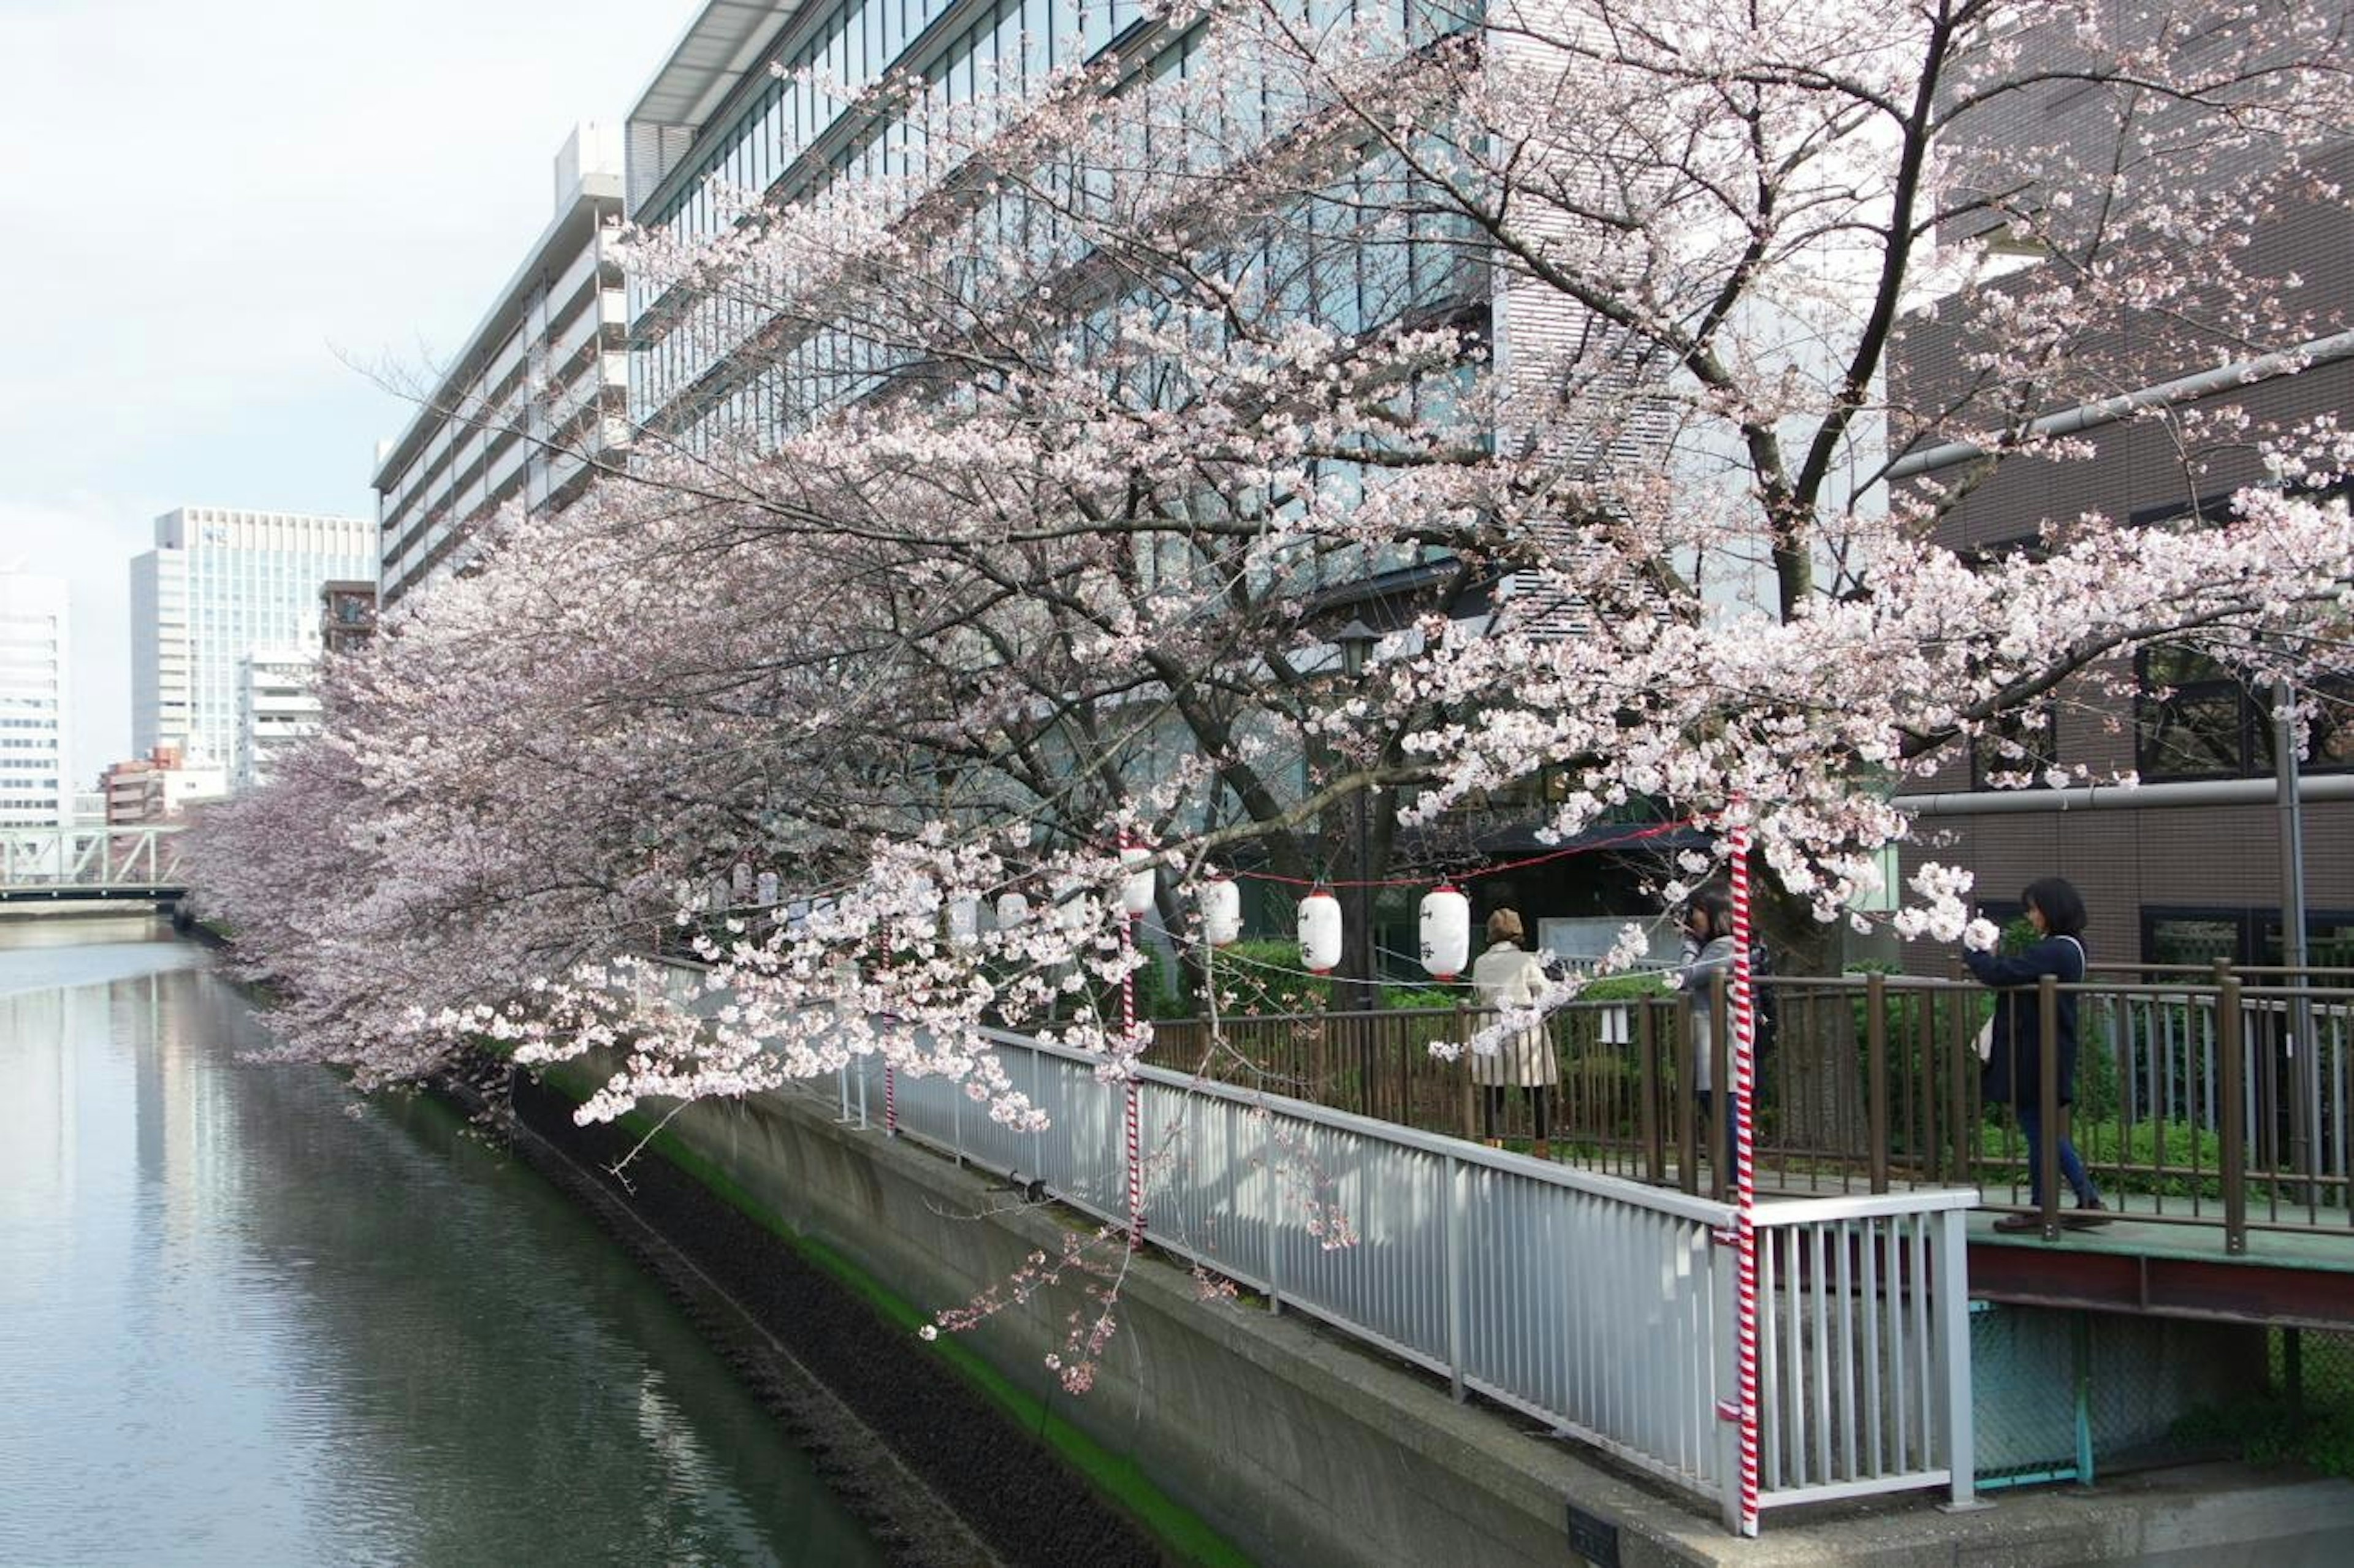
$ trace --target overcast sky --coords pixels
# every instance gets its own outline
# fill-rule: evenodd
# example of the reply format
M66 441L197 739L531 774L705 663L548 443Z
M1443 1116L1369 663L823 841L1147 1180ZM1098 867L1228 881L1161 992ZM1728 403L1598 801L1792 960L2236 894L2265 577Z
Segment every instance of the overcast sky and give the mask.
M553 213L553 158L578 121L621 122L700 0L0 0L0 296L11 326L0 366L0 567L67 576L73 587L73 776L82 788L130 746L127 562L152 546L154 516L184 503L371 515L374 443L400 430L411 410L376 379L429 369L455 353Z

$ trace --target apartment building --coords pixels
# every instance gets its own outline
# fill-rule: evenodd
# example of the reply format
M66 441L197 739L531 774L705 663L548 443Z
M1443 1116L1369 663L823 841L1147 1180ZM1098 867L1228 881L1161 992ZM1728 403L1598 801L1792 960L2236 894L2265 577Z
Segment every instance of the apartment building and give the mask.
M599 454L624 443L625 317L620 268L608 250L608 227L620 213L622 183L620 140L608 127L585 122L575 129L555 161L553 216L403 433L379 449L374 482L377 499L376 572L387 608L439 573L462 566L475 530L510 503L534 512L562 507L588 482Z
M226 770L217 763L193 762L184 758L178 747L167 745L155 747L146 757L112 764L101 774L100 792L105 825L115 827L138 826L171 821L190 807L228 796L228 779Z
M322 705L315 688L321 658L316 645L253 649L239 662L239 760L233 786L241 792L269 781L279 755L321 730Z

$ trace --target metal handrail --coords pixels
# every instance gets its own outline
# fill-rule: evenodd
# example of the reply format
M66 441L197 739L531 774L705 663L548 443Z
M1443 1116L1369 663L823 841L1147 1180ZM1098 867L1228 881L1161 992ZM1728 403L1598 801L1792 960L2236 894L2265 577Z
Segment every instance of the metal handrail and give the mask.
M2083 1045L2074 1107L2045 1107L2045 1123L2069 1119L2098 1186L2126 1197L2135 1220L2222 1228L2230 1250L2244 1248L2248 1232L2354 1223L2354 986L2316 984L2319 971L2229 971L2229 993L2212 967L2179 980L2094 978L2051 991L2077 1001ZM1983 1102L1970 1039L1997 993L1971 980L1863 973L1840 977L1770 976L1762 986L1781 998L1783 1040L1760 1065L1760 1171L1766 1187L1796 1193L1946 1182L1999 1189L2017 1178L2023 1150ZM1723 1196L1720 1135L1682 1088L1691 1040L1690 999L1672 996L1573 1002L1547 1022L1562 1080L1552 1095L1553 1158L1628 1178ZM1288 1093L1437 1132L1479 1135L1468 1072L1430 1059L1422 1043L1435 1037L1461 1041L1490 1015L1460 1009L1303 1014L1225 1020L1225 1040ZM1197 1025L1167 1026L1151 1060L1173 1067L1179 1051L1201 1050ZM1332 1041L1369 1039L1378 1085L1371 1092ZM1504 1136L1515 1143L1531 1133L1531 1107L1508 1094ZM1213 1075L1238 1075L1237 1066L1214 1059Z

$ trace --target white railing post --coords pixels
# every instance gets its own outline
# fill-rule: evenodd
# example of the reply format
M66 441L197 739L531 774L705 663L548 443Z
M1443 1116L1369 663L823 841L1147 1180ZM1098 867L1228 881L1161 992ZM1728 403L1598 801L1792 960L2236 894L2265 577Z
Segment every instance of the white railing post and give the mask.
M1712 1236L1710 1251L1713 1306L1711 1340L1714 1374L1715 1467L1723 1524L1729 1532L1741 1533L1743 1516L1741 1363L1733 1329L1739 1319L1739 1254L1729 1234Z
M1458 1404L1465 1402L1462 1335L1464 1293L1463 1265L1464 1251L1463 1234L1468 1223L1465 1169L1459 1158L1450 1152L1444 1160L1445 1201L1441 1210L1444 1231L1446 1337L1451 1397Z
M1967 1263L1966 1211L1947 1210L1935 1213L1936 1260L1932 1282L1937 1322L1935 1360L1943 1407L1943 1433L1946 1462L1950 1466L1949 1507L1959 1508L1975 1505L1975 1442Z

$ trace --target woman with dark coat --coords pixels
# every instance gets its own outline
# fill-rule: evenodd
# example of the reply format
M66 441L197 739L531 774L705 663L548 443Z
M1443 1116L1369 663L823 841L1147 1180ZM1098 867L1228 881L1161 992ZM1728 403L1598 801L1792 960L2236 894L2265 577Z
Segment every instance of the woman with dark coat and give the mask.
M2047 876L2029 885L2021 900L2038 939L2016 956L1966 950L1963 959L1979 981L1999 991L1983 1087L1986 1103L2010 1105L2018 1119L2028 1152L2031 1201L2039 1211L2042 1205L2043 1139L2041 1092L2044 1042L2038 987L2046 975L2066 987L2083 982L2088 963L2081 938L2087 916L2080 894L2064 879ZM2077 995L2063 988L2055 998L2056 1077L2060 1105L2072 1105L2079 1046ZM2060 1171L2078 1201L2070 1224L2104 1224L2110 1218L2071 1139L2060 1135L2057 1150ZM2012 1214L1997 1221L1995 1229L2009 1232L2035 1231L2042 1223L2037 1214Z

